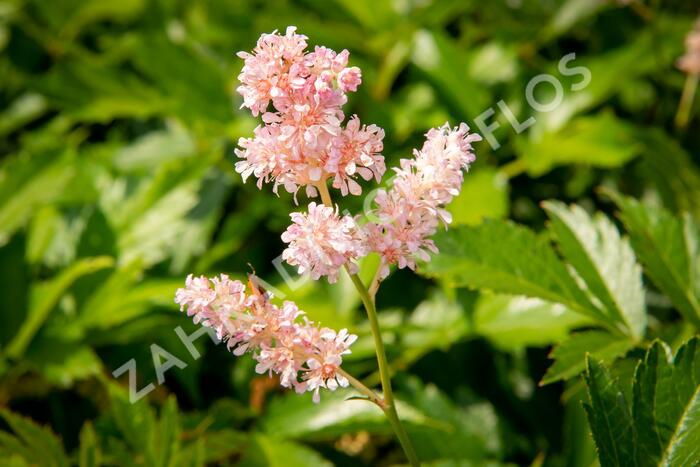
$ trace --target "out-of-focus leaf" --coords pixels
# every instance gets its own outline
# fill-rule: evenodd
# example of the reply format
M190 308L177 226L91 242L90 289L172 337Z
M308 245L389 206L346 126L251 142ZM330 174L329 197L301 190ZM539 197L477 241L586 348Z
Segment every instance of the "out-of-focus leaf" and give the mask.
M68 467L70 464L60 440L56 436L49 428L40 426L30 419L20 416L2 407L0 415L14 432L14 436L10 435L0 437L0 447L21 457L28 463L50 467Z
M391 428L381 410L375 404L361 400L347 400L349 397L360 394L352 389L340 389L333 392L326 391L322 393L320 404L313 404L310 397L292 394L274 401L270 405L266 415L261 419L261 428L265 433L285 439L301 439L308 441L333 439L343 433L364 430L370 433L385 434L391 433ZM444 424L413 406L410 402L400 398L397 407L403 421L408 424L438 426L445 428Z
M591 437L584 408L582 404L586 396L585 391L585 387L577 382L575 382L577 389L566 401L564 417L564 441L565 465L572 467L591 467L597 460L597 454L594 441ZM571 383L569 387L574 386Z
M119 150L114 157L114 166L123 171L150 170L165 162L193 154L195 150L194 141L185 129L176 125L172 125L166 129L149 133Z
M509 210L508 180L500 172L482 167L466 176L460 194L449 204L448 209L453 218L452 225L466 224L471 225L477 224L485 218L491 218L495 219L505 217Z
M549 201L543 205L551 220L551 229L556 237L559 248L563 254L585 282L588 289L602 304L604 313L613 321L617 321L622 329L636 339L640 339L645 331L647 320L641 267L637 264L635 256L627 239L622 238L614 225L608 218L601 214L591 217L578 205L567 206L561 202Z
M6 135L30 122L44 113L47 109L46 99L41 95L33 93L26 93L17 98L7 109L0 114L0 138Z
M476 400L458 405L433 385L424 386L413 379L408 384L408 399L413 406L437 419L441 424L409 425L408 430L421 460L430 460L450 458L481 463L497 459L502 450L502 440L499 431L499 421L494 407L489 403Z
M389 0L336 0L334 1L349 13L361 24L369 29L378 30L385 30L392 27L397 22L401 20L396 9L398 4Z
M135 403L131 403L128 396L121 388L111 384L109 388L110 396L110 412L116 426L126 442L130 450L134 453L143 456L145 462L151 465L159 465L157 462L155 440L157 435L156 431L157 423L152 410L144 398Z
M88 299L84 304L76 321L76 325L82 330L89 329L109 329L140 316L154 306L172 306L173 295L175 290L185 283L180 279L151 279L136 283L143 271L138 262L116 270L111 275Z
M157 427L155 444L157 464L158 466L167 467L176 463L180 448L180 425L178 409L175 396L171 395L162 407Z
M413 47L412 62L425 73L441 94L449 96L448 104L454 105L459 119L471 119L483 112L489 105L489 91L472 79L468 72L467 58L464 51L459 49L450 38L440 33L424 30L420 30L415 33Z
M436 234L435 241L441 253L420 268L420 273L442 279L451 284L479 288L485 288L501 293L529 296L563 304L572 310L600 319L606 319L587 299L547 241L526 228L506 221L487 221L476 227L463 226Z
M193 127L198 129L207 123L224 124L233 117L233 104L226 78L226 68L214 57L195 47L190 47L186 44L177 44L160 34L144 34L139 40L138 46L134 47L132 59L139 71L147 76L157 84L163 100L167 99L169 111L174 113Z
M555 68L549 72L561 82L564 93L562 102L550 112L541 112L536 114L536 123L531 130L532 134L539 134L555 132L559 130L578 114L605 101L628 85L629 81L649 74L655 71L664 72L670 68L675 60L683 53L683 36L691 27L691 21L683 17L660 14L654 18L653 27L641 29L637 36L620 47L609 52L588 57L578 56L566 65L568 75L563 76ZM590 82L581 90L571 86L584 84L584 70L575 70L575 66L587 68L591 78ZM626 80L620 80L619 76L625 76ZM542 102L550 102L543 98Z
M162 96L136 76L115 67L101 66L85 61L75 63L63 62L37 82L36 86L48 99L49 103L62 109L67 113L77 119L89 122L108 122L114 118L125 117L145 118L162 111L168 104L167 98Z
M513 80L516 76L519 70L519 66L517 58L517 49L513 46L493 41L486 44L476 50L473 56L470 57L470 75L477 80L489 84L493 84L499 82L507 82Z
M338 390L333 393L323 392L321 403L316 405L311 403L309 397L302 397L292 394L286 397L273 401L270 405L266 415L262 418L261 428L265 433L285 439L301 439L310 441L318 439L331 439L343 433L363 430L371 432L390 433L391 429L383 414L379 408L373 404L363 401L345 401L347 397L356 394L353 390Z
M246 454L241 461L239 465L246 467L305 467L310 466L329 467L333 464L324 459L321 455L309 448L301 444L277 438L274 434L269 435L259 434L254 434L251 439L252 443L246 450Z
M644 173L656 187L665 204L671 211L678 212L687 211L692 213L697 219L700 215L700 171L686 150L673 138L661 129L657 128L639 128L636 133L637 141L644 146L643 161Z
M541 381L540 385L546 385L557 381L569 379L581 373L585 367L586 355L589 354L598 361L610 363L615 359L623 355L634 346L634 342L627 338L615 335L605 331L595 330L590 330L573 334L554 348L550 355L554 362L549 368Z
M634 129L626 123L608 113L603 113L590 117L578 117L556 132L549 132L539 135L533 133L530 139L521 138L517 140L518 151L530 175L539 176L548 172L554 167L567 164L580 164L608 168L619 167L641 153L641 145L636 141Z
M91 422L86 422L80 433L80 443L78 463L79 467L99 467L102 463L102 455L97 435Z
M645 267L645 272L654 282L671 300L686 320L700 328L700 265L700 230L694 218L688 214L678 217L663 209L643 204L633 199L616 195L612 195L621 212L620 217L628 232L633 247Z
M90 347L73 342L47 337L43 337L29 348L25 357L28 362L32 365L51 383L63 388L67 388L79 381L99 374L103 369L100 359Z
M610 3L604 0L567 0L561 5L545 27L541 30L540 40L547 41L552 39L568 31L577 23L599 12L605 7L611 7Z
M401 338L401 343L405 350L400 355L405 364L414 361L430 351L438 349L445 351L452 345L464 338L471 332L471 326L464 311L460 305L441 294L436 294L427 300L421 303L414 311L407 322Z
M128 19L139 13L144 4L143 0L107 0L99 2L85 2L73 0L59 2L33 1L38 15L51 26L56 33L60 33L65 40L77 35L81 28L90 23L102 20L121 21Z
M17 332L26 318L29 300L29 291L31 286L32 276L31 269L24 259L25 243L25 236L17 235L10 240L10 242L0 247L0 294L3 298L3 306L0 312L3 324L0 328L0 342L3 346L15 338Z
M539 347L558 342L565 339L571 329L589 322L580 315L572 312L562 305L544 301L539 299L519 296L497 295L481 293L474 312L474 325L476 334L486 337L500 348L515 350L533 346Z
M52 160L52 154L37 156L25 154L5 160L0 169L0 244L5 243L15 230L22 227L36 209L45 204L61 197L65 188L73 178L75 171L70 158L59 157Z
M113 265L113 259L109 257L97 257L85 259L75 263L70 267L61 272L58 276L44 283L34 287L31 292L31 298L27 318L18 332L7 348L7 354L12 357L17 357L21 356L39 329L44 323L58 301L75 280L82 276L90 274Z

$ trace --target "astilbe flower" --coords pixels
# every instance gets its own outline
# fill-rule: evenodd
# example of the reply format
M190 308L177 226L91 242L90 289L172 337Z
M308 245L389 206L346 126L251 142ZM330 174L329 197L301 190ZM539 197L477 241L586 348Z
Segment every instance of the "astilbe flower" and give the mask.
M289 264L298 268L299 274L309 273L314 280L326 275L330 284L336 282L341 267L347 266L351 274L358 270L355 260L364 256L368 253L366 242L354 218L348 215L339 216L337 208L317 204L313 202L309 204L307 213L293 212L290 216L293 222L282 235L282 240L290 245L284 250L282 258Z
M367 180L374 176L378 181L386 169L382 155L384 131L375 125L363 126L354 115L343 129L342 123L345 118L341 108L347 101L346 92L355 92L361 81L361 70L356 67L348 67L349 52L345 50L339 53L325 47L316 46L313 52L307 52L307 37L296 33L296 28L288 27L284 36L276 32L262 35L252 53L242 52L238 54L245 62L239 77L241 84L236 90L244 97L242 107L249 108L254 116L262 114L263 125L255 129L253 138L240 138L236 155L243 160L236 163L236 170L246 180L251 174L257 178L259 188L265 183L274 182L274 192L280 184L291 194L305 185L307 196L316 196L316 185L332 178L334 188L340 189L342 194L361 194L361 187L355 180L358 175Z
M443 208L459 193L463 180L463 173L475 159L471 144L482 139L479 135L470 133L467 125L463 123L458 127L452 128L447 124L439 128L430 130L426 135L426 141L420 151L415 150L413 159L401 159L399 168L394 169L396 175L389 190L379 190L375 200L377 207L374 213L376 220L364 226L371 250L381 254L380 278L385 278L389 273L389 266L396 263L399 268L408 267L415 270L417 259L429 260L429 252L437 253L438 249L430 238L436 231L441 220L445 225L451 223L451 215Z
M247 293L245 285L240 281L231 279L225 274L212 278L187 276L185 287L177 290L175 301L195 322L214 329L219 339L225 342L237 357L249 351L257 362L256 373L279 374L282 387L293 388L299 393L307 391L312 392L314 402L320 402L319 389L324 388L333 391L339 387L348 387L349 381L339 372L343 356L350 353L349 347L357 339L344 328L340 332L316 326L292 301L285 301L281 308L271 302L269 294L260 292L254 285L251 293Z
M678 60L677 65L680 70L690 75L700 75L700 20L698 20L695 25L694 30L689 33L686 38L686 53Z

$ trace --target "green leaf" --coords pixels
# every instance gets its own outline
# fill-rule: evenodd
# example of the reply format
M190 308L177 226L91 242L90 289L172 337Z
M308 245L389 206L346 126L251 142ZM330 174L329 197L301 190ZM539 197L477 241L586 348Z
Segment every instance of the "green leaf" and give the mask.
M645 271L652 280L669 298L685 319L700 329L700 230L694 218L688 214L678 217L661 208L653 207L623 196L612 194L613 199L621 210L620 217L628 232L633 247L645 267Z
M605 112L597 115L576 118L557 131L547 132L527 139L523 138L516 140L516 147L530 175L534 177L543 175L556 166L571 164L580 164L597 167L612 168L621 166L641 153L641 146L636 140L634 130L631 126L609 113Z
M90 274L113 265L114 261L109 257L97 257L84 259L75 263L63 271L56 277L44 283L34 286L31 292L31 297L28 315L25 321L15 337L8 346L7 351L8 355L15 358L22 355L59 300L73 283L82 276Z
M76 170L68 157L58 157L54 154L43 154L39 156L31 156L23 153L20 157L6 159L0 168L0 244L5 243L16 230L24 226L26 222L39 207L61 198L66 187L74 177Z
M353 390L339 390L331 393L327 391L323 393L321 403L316 405L310 402L310 398L293 394L277 399L271 403L269 409L261 421L261 428L265 433L285 439L303 439L307 441L332 439L346 432L364 430L373 433L390 433L391 429L380 409L373 404L362 401L346 401L347 397L359 394Z
M435 294L428 299L419 304L408 319L401 336L401 343L403 350L400 357L403 363L407 364L417 360L422 356L433 350L438 349L448 351L450 346L460 341L471 333L472 327L463 308L453 300L449 300L444 294Z
M171 395L167 400L161 410L155 442L156 450L157 466L167 467L175 464L179 454L180 446L179 438L180 432L180 425L178 409L175 396Z
M586 377L591 403L587 408L588 419L599 453L601 465L670 466L696 465L700 458L700 338L694 337L680 347L675 356L663 342L655 341L637 367L632 386L632 403L631 410L617 382L612 381L608 372L602 364L589 359Z
M103 369L102 362L93 349L82 343L72 342L46 336L41 337L27 351L24 357L26 361L32 365L50 382L60 387L67 388L79 381L99 374Z
M538 237L527 228L505 221L487 221L476 227L461 226L446 232L439 232L434 239L441 253L434 256L431 261L422 265L420 272L428 276L442 279L453 285L490 289L494 292L539 298L564 305L574 311L599 319L606 319L589 301L569 273L564 263L560 260L546 239Z
M497 346L502 349L515 350L533 346L540 347L565 340L572 328L583 325L590 321L580 315L569 310L562 305L528 297L490 294L482 293L478 299L474 313L474 326L476 334L486 337Z
M114 157L114 167L126 172L143 171L151 170L161 164L172 160L189 156L195 153L194 141L185 128L172 124L165 130L156 131L146 134L130 144L117 151Z
M80 443L78 463L79 467L97 467L101 465L102 456L97 435L91 422L87 421L84 425L80 433Z
M546 385L557 381L569 379L584 371L587 353L598 361L609 363L623 355L634 346L634 342L629 339L604 331L590 330L573 334L566 340L556 346L549 357L555 361L549 368L541 381L540 385Z
M144 398L132 404L123 389L115 384L111 384L109 388L110 400L110 413L116 426L126 442L132 453L142 455L148 465L158 466L155 445L157 424L152 410Z
M629 466L634 465L635 454L636 434L627 402L616 381L614 381L605 367L591 357L587 358L585 378L588 389L590 404L584 406L597 448L601 465L612 466Z
M560 202L550 201L543 204L551 220L551 229L555 235L562 253L584 281L589 290L602 304L604 313L613 321L618 322L621 328L636 339L640 339L644 335L647 320L641 267L637 263L634 253L627 240L621 237L616 227L607 217L599 213L592 218L580 206L574 205L568 207Z
M545 27L542 30L540 38L543 41L548 41L565 33L571 30L572 26L585 19L598 13L606 7L612 7L606 0L567 0L561 5Z
M25 460L35 464L50 467L68 467L69 462L60 440L56 436L48 427L42 427L30 419L24 417L13 413L6 409L0 407L0 417L2 417L16 435L16 439L15 446L23 446L22 452L31 453L31 458ZM0 445L5 444L6 437L0 439Z
M452 105L459 118L464 119L473 118L483 112L489 105L489 88L472 79L468 73L468 62L467 57L463 50L458 47L451 38L443 33L425 30L417 30L414 35L412 61L418 68L424 72L440 94L444 96L447 104Z
M653 344L642 363L638 367L635 376L633 408L634 420L638 435L639 458L647 465L690 465L700 460L700 347L698 338L694 338L679 349L674 359L670 356L670 350L658 341Z
M646 127L638 129L635 136L639 142L644 145L643 160L644 175L655 185L664 205L670 210L676 213L686 211L690 212L697 218L700 214L700 169L694 162L688 151L679 143L677 139L667 134L663 129Z
M474 225L479 223L486 218L498 219L507 216L509 209L508 181L500 172L493 169L484 167L474 170L466 176L460 194L449 204L448 209L452 216L452 226L463 224Z
M255 434L252 438L252 444L248 448L244 457L241 461L239 465L246 467L305 467L310 466L329 467L333 465L322 457L322 456L311 449L301 444L280 439L276 437L262 434Z
M47 110L47 103L45 98L39 94L31 93L25 93L13 101L0 115L0 137L3 137L39 117Z

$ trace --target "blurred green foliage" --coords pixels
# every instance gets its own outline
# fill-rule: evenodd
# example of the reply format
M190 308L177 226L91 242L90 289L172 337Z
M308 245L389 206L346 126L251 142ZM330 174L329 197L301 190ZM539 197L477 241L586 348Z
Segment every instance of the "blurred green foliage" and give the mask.
M386 129L385 156L390 167L420 144L423 132L445 122L474 121L491 107L498 150L483 142L476 146L478 159L453 205L454 228L437 236L442 253L416 275L399 270L382 287L378 300L402 414L422 460L435 465L593 465L596 438L603 466L621 464L605 437L621 438L619 452L637 456L641 437L663 439L662 445L648 448L657 461L668 445L681 462L699 461L691 433L677 443L648 421L675 425L684 416L655 413L643 390L700 383L683 379L661 356L677 348L700 328L700 178L698 104L687 132L674 131L673 122L685 77L673 67L698 11L694 2L559 0L524 1L378 0L289 1L219 0L4 0L0 2L0 310L0 459L9 465L285 465L390 465L404 460L380 411L361 401L344 401L353 391L326 394L316 407L306 395L287 394L254 373L251 359L236 359L203 336L196 341L197 359L175 331L180 325L188 335L197 330L173 303L173 294L188 272L246 274L249 264L325 326L349 328L360 336L346 368L371 384L378 382L371 338L352 286L345 277L336 288L314 282L291 292L272 262L283 249L279 236L295 206L291 196L243 184L233 169L237 138L250 135L257 122L238 108L236 51L251 49L260 33L295 25L314 43L351 51L351 63L363 69L363 84L346 110ZM547 113L530 107L525 92L532 77L548 72L562 83L562 103ZM130 404L127 372L115 379L111 373L134 358L137 388L156 388L136 404ZM571 90L581 77L562 74L558 64L570 52L577 55L569 65L590 69L591 81L583 90ZM183 364L168 370L162 385L154 368L153 345ZM610 433L596 423L602 415L620 413L628 431ZM342 207L359 212L363 199L345 198ZM513 122L535 121L525 132L515 132ZM649 382L655 364L665 376ZM580 401L589 401L590 427ZM539 101L553 99L538 86Z

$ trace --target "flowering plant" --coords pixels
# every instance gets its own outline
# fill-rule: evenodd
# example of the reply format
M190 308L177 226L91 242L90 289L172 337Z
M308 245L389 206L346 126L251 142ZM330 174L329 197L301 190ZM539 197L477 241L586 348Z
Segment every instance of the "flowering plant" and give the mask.
M367 216L340 214L338 206L333 203L328 183L343 196L362 194L358 178L380 181L386 170L382 154L384 131L375 125L362 125L356 115L345 121L342 107L347 101L347 93L356 91L361 82L361 69L348 66L349 51L338 52L319 46L307 52L307 38L290 26L283 35L276 32L261 35L252 53L239 52L245 63L239 78L243 104L254 116L262 115L263 124L255 129L253 138L241 138L236 154L241 159L235 167L245 180L252 175L261 189L264 183L272 183L275 193L280 185L295 196L302 186L308 197L322 200L309 202L306 212L291 212L292 223L281 236L288 245L281 256L289 264L316 280L324 277L333 284L345 268L362 299L374 338L383 393L382 397L340 368L344 357L357 337L344 329L337 332L314 324L293 302L287 301L280 307L271 302L271 295L261 288L252 274L248 286L225 275L213 278L187 276L185 287L177 291L175 301L198 323L216 330L217 335L237 357L247 352L252 353L258 373L278 374L283 387L313 392L313 401L319 403L321 387L330 390L351 385L380 407L387 416L411 464L418 465L418 459L397 413L375 306L375 296L382 280L390 274L392 267L416 269L418 260L430 261L430 253L439 253L431 238L441 224L446 226L452 219L445 207L460 191L464 173L475 159L471 144L481 139L463 123L453 128L447 124L429 131L421 150L415 150L413 159L402 159L388 188L377 190L375 210ZM373 251L382 258L370 286L366 286L358 276L358 261Z

